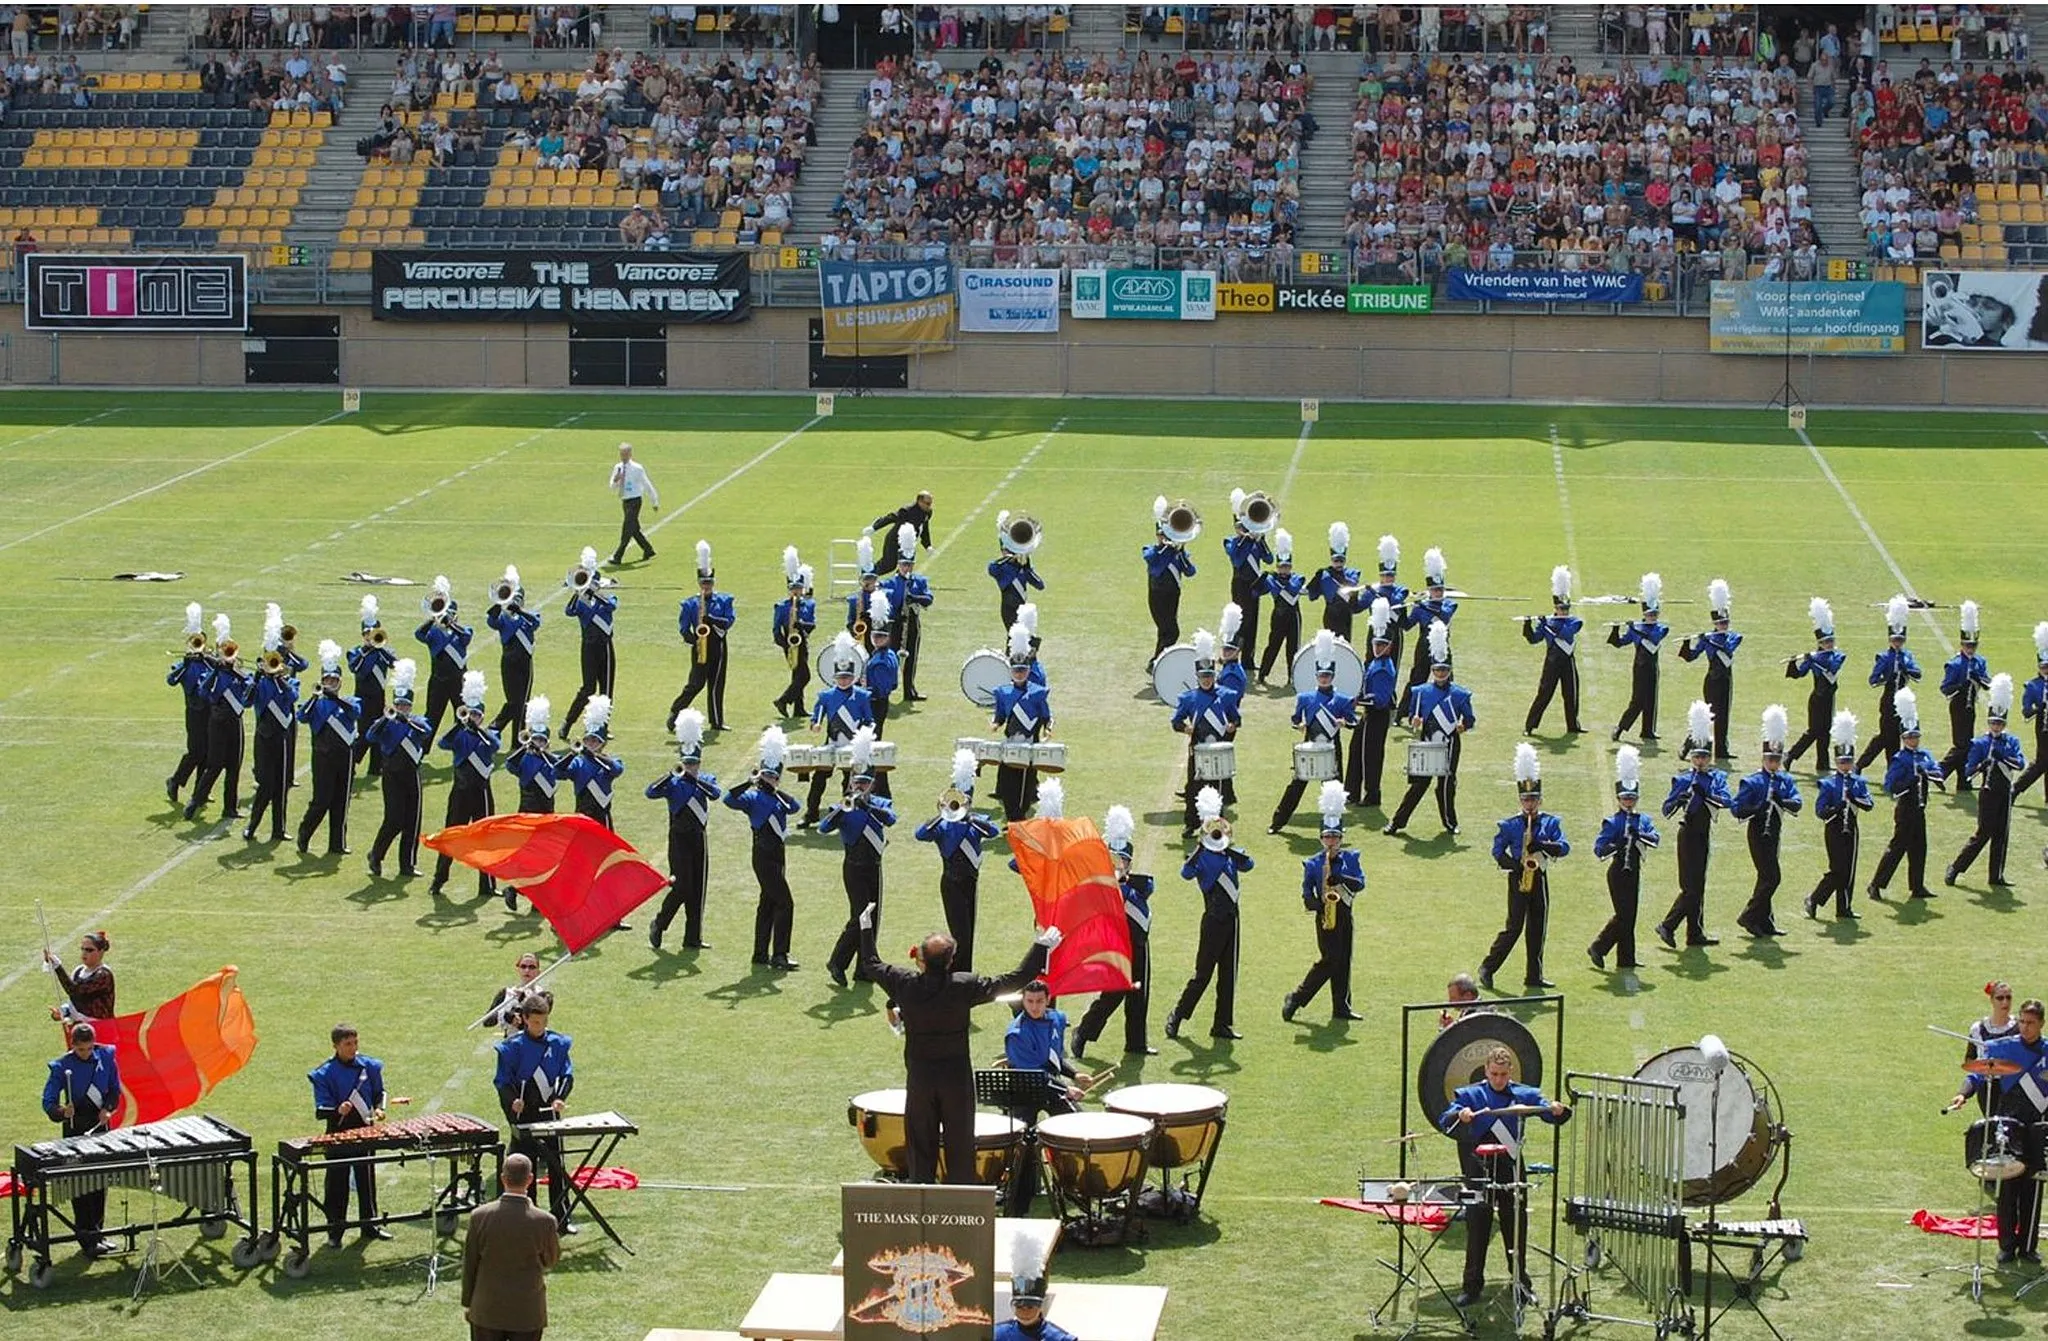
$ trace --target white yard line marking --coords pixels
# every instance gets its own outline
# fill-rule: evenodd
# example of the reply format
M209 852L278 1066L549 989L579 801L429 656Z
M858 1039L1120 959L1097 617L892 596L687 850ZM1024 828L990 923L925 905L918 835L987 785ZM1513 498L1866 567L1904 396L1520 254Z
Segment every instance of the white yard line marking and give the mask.
M123 407L117 407L97 413L67 424L53 426L32 434L0 444L0 450L21 446L58 433L84 426L123 412Z
M1552 423L1548 428L1554 471L1567 554L1567 560L1576 576L1579 572L1579 567L1575 541L1575 532L1564 466L1564 459L1559 431L1556 424Z
M1915 588L1806 431L1802 427L1796 434L1825 479L1832 485L1847 509L1881 559L1895 578L1902 593L1916 601L1920 599ZM1924 623L1933 633L1947 654L1952 655L1955 650L1942 625L1934 619L1932 611L1922 607L1919 612Z
M2036 430L2034 435L2045 444L2048 444L2048 431L2040 430Z
M787 434L749 460L739 466L645 530L646 536L650 538L671 522L677 519L785 447L811 428L822 422L823 416L814 415L802 425Z
M1278 494L1278 500L1284 503L1289 497L1314 426L1311 421L1304 421L1298 433L1296 446L1291 457Z
M927 563L935 564L952 543L960 537L1019 476L1064 427L1068 419L1063 416L1052 425L1041 438L1017 463L931 552Z

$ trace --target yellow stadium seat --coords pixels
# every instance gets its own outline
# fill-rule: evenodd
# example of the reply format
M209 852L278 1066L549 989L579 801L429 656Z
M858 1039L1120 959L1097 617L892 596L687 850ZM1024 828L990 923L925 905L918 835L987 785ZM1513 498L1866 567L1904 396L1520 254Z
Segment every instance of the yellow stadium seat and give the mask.
M2048 224L2048 203L2038 200L2024 202L2018 206L2020 222L2032 225Z
M2016 183L2000 182L1992 185L1990 195L1992 199L2002 202L2011 202L2020 199Z
M733 230L721 229L715 234L715 245L728 248L736 247L738 243L737 233Z
M714 245L716 237L715 230L699 228L692 232L692 246L701 249Z

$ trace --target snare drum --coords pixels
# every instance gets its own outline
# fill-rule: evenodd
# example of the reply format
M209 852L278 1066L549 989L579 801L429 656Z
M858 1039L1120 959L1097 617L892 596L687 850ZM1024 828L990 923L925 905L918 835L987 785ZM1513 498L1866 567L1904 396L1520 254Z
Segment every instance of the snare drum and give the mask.
M1104 1098L1104 1107L1112 1112L1127 1113L1152 1119L1157 1129L1148 1154L1148 1162L1153 1168L1172 1169L1207 1161L1219 1142L1225 1123L1228 1099L1224 1092L1206 1086L1172 1083L1131 1086L1111 1091Z
M1154 1124L1148 1117L1112 1112L1049 1115L1038 1122L1037 1139L1044 1150L1053 1180L1063 1194L1077 1201L1097 1202L1132 1191L1142 1182L1147 1165L1146 1152L1154 1137Z
M1447 777L1450 773L1450 745L1448 741L1434 740L1411 740L1408 745L1407 775L1411 777L1432 778Z
M1001 762L1006 766L1020 768L1029 768L1033 761L1034 743L1027 741L1006 741L1002 743Z
M871 767L878 771L892 770L896 766L897 741L875 741L872 747L871 758Z
M1314 782L1337 779L1339 775L1336 749L1334 743L1323 741L1300 741L1293 745L1293 776L1299 781Z
M997 739L982 739L974 742L973 749L977 764L1001 764L1003 760L1004 741Z
M1193 772L1197 781L1217 781L1233 779L1236 771L1234 742L1220 741L1193 745Z
M981 738L963 737L954 739L953 746L954 752L966 751L974 756L977 761L982 760L982 749L988 743Z
M1062 742L1041 742L1032 744L1032 764L1038 771L1046 773L1059 773L1064 771L1068 746Z
M785 756L785 769L799 775L806 775L822 770L829 770L833 765L833 747L821 745L799 745L793 744L786 747Z

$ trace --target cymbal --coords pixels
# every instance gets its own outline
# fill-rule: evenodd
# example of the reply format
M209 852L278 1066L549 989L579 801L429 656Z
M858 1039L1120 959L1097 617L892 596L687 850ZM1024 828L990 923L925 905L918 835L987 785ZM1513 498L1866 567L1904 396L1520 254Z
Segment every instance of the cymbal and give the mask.
M1381 1144L1401 1144L1416 1141L1428 1133L1421 1132L1410 1132L1394 1138L1382 1139Z
M1998 1058L1984 1057L1966 1060L1961 1065L1961 1069L1967 1073L1992 1078L2000 1078L2019 1074L2024 1068L2017 1063Z

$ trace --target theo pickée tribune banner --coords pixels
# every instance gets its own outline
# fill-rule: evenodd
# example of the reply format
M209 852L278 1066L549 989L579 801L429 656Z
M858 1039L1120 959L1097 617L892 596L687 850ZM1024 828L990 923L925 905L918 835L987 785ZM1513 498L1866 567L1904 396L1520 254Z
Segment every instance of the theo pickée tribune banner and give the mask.
M719 323L743 321L752 314L748 261L745 253L705 254L687 252L377 251L372 256L373 318L381 320L450 321L526 321Z
M944 260L893 262L857 262L825 260L819 266L825 354L830 357L900 356L952 349L956 307L954 269Z

